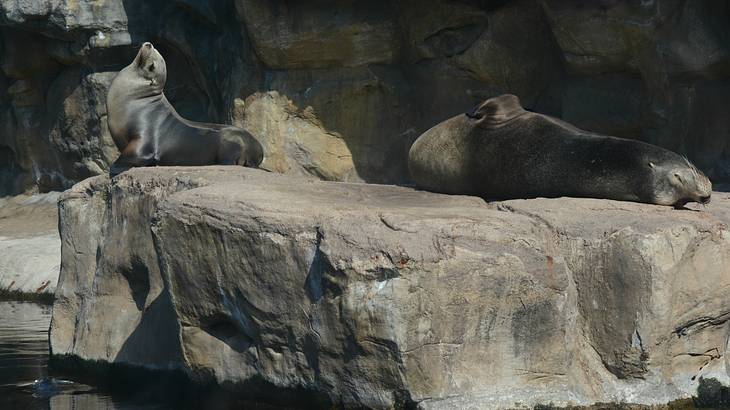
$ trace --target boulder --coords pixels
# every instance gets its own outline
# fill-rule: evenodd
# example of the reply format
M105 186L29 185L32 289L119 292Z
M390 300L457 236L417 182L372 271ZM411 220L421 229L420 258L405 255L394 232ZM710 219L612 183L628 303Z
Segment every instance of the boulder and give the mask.
M655 82L667 76L676 76L702 78L709 76L724 76L730 66L730 50L726 40L730 34L725 18L729 5L723 2L684 2L673 0L661 0L642 2L625 2L612 0L588 2L577 0L542 1L544 9L552 27L552 32L563 53L569 72L583 74L598 74L610 72L640 72L648 82Z
M264 147L265 157L261 168L278 173L305 176L315 176L323 180L340 181L351 181L359 179L352 159L352 155L345 142L336 132L327 131L310 106L301 110L287 98L274 91L266 93L256 93L248 97L245 102L238 99L237 125L251 132Z
M567 68L570 72L578 74L600 74L610 72L639 71L640 58L645 51L654 45L653 41L658 27L667 19L667 15L674 14L678 6L676 1L624 2L608 0L604 1L586 2L578 0L542 1L544 9L552 27L552 33L564 56Z
M454 56L450 62L457 68L467 73L485 85L496 87L498 94L508 93L517 95L529 107L533 107L539 98L552 83L559 81L563 72L563 65L559 55L560 51L552 37L550 26L539 4L533 1L517 0L491 12L486 19L486 27L469 47ZM529 26L529 30L520 29Z
M450 0L433 0L429 1L405 0L400 2L401 26L404 32L404 39L407 46L405 51L412 61L417 62L423 59L432 59L455 56L467 50L481 35L488 23L488 14L476 4Z
M62 165L62 173L74 180L82 180L90 176L97 175L107 171L109 166L118 157L119 152L112 138L107 123L106 94L117 72L100 72L90 73L86 71L71 68L61 73L51 85L47 99L49 117L55 120L49 130L49 141L55 153L60 154Z
M407 168L407 152L423 126L415 123L419 116L419 104L414 101L408 78L396 66L373 66L352 68L276 71L269 78L269 87L292 101L297 107L310 107L324 128L341 136L351 153L358 176L364 181L376 183L401 183L409 180ZM424 130L431 127L430 118Z
M83 1L61 0L21 0L17 1L0 1L0 23L4 26L9 26L28 31L42 32L51 36L69 40L75 32L93 29L102 32L114 32L125 31L127 26L127 17L123 1L100 1L93 3Z
M364 5L352 0L343 1L323 0L307 3L295 3L279 0L236 0L236 7L245 25L257 54L268 68L277 69L344 67L353 67L376 63L387 63L393 60L398 51L398 43L393 6L390 2L377 1Z
M730 283L730 194L717 193L708 208L687 210L608 200L566 198L521 200L487 203L475 197L441 195L395 186L327 182L236 167L131 169L110 181L105 175L88 179L62 195L59 203L63 261L50 332L52 354L147 368L180 369L196 380L217 383L244 394L253 381L284 391L310 391L335 404L381 408L402 405L428 409L520 407L551 403L557 405L617 402L656 404L693 395L701 376L729 383L726 355L730 306L726 296Z

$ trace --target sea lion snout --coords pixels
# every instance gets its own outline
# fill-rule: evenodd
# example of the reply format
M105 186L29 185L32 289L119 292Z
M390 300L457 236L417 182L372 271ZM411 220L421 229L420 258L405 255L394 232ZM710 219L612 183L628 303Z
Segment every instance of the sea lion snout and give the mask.
M145 88L144 93L155 94L161 93L166 81L166 64L163 57L155 48L151 42L144 42L140 47L136 57L132 65L137 71L136 76L145 79Z
M157 52L152 43L150 42L144 42L140 47L137 58L136 59L139 64L144 64L145 61L154 56Z
M686 158L675 154L674 157L661 162L650 162L650 166L653 170L655 177L654 186L656 203L663 205L673 205L678 208L683 207L686 203L695 202L702 204L707 204L711 201L712 188L712 184L710 180Z

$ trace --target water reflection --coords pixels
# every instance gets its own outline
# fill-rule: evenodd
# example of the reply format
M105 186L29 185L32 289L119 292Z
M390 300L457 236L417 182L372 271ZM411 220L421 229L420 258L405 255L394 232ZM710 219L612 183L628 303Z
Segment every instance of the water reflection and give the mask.
M49 368L48 330L51 316L51 307L27 302L14 302L0 301L0 410L20 409L27 410L176 410L186 409L227 410L240 409L285 410L292 407L283 407L245 400L215 388L194 388L178 376L149 375L141 376L139 372L115 368L88 372L63 373L71 370L53 370L53 366ZM85 380L101 387L93 387L76 380ZM305 401L300 407L311 407Z
M72 381L51 373L48 367L48 330L51 313L51 307L25 302L0 302L0 409L79 410L135 410L168 409L173 408L163 404L148 404L126 403L101 392L90 386Z

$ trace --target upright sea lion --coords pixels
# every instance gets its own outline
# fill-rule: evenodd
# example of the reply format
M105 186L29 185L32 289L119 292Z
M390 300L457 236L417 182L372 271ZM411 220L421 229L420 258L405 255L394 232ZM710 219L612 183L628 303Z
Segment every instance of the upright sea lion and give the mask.
M200 165L222 164L257 167L263 160L263 149L260 143L247 131L233 126L193 122L182 118L168 101L163 92L167 74L165 60L151 43L147 42L142 45L133 62L119 72L111 84L107 97L108 125L114 141L122 155L111 165L110 172L113 176L131 167L147 166Z
M561 120L525 110L515 95L503 95L485 101L472 112L453 117L429 129L416 140L409 152L409 170L417 185L424 189L444 193L477 195L487 199L500 199L565 196L603 198L681 207L688 202L709 203L712 187L708 178L685 158L671 151L639 141L601 135L579 129Z

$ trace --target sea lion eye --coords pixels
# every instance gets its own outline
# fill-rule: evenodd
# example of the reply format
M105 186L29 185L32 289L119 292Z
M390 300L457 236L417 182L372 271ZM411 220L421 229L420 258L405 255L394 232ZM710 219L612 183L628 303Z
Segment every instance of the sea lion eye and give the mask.
M148 68L149 71L154 71L155 67L154 63L151 63Z

